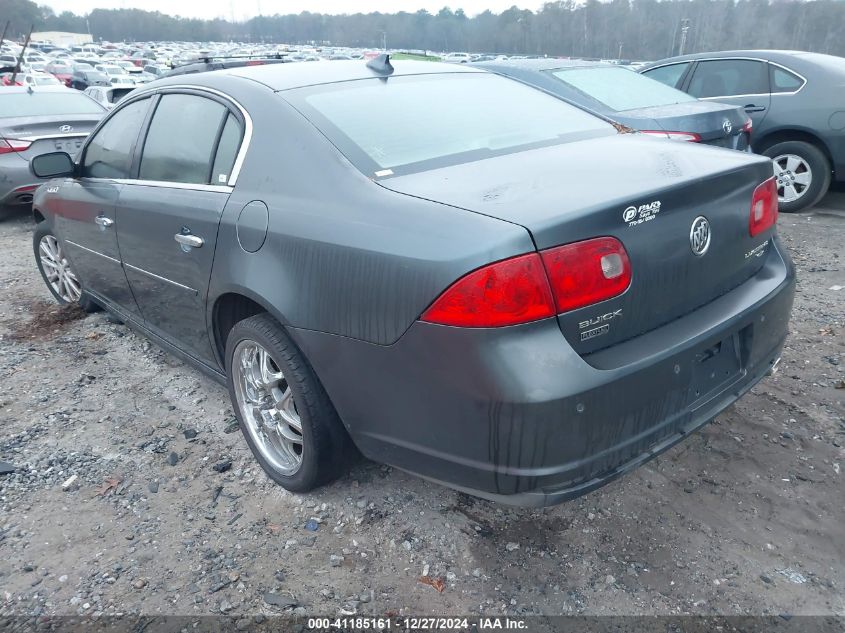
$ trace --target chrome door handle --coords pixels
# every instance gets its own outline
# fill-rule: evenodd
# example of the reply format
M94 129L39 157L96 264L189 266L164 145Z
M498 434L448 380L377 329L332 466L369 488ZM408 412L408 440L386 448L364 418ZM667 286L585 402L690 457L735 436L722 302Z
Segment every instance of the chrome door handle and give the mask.
M97 216L94 221L99 225L105 228L110 227L114 224L114 220L104 216Z
M204 241L201 237L190 234L178 233L174 235L174 239L179 243L184 246L194 248L198 248L204 245Z

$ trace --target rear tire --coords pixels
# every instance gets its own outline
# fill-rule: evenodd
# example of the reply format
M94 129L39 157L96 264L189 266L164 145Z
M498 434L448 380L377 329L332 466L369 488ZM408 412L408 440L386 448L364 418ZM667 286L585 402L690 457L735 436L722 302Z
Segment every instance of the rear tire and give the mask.
M230 397L246 441L260 466L273 481L292 492L306 492L335 479L345 472L352 457L357 454L327 394L306 359L276 321L265 312L236 323L228 335L225 356Z
M100 311L101 307L82 291L82 285L65 256L60 243L46 223L42 222L37 225L33 234L33 249L38 269L49 291L59 304L76 304L87 313Z
M832 178L832 168L825 154L815 145L802 141L785 141L766 148L761 153L774 161L774 172L778 187L779 211L786 213L794 213L817 204L827 192Z

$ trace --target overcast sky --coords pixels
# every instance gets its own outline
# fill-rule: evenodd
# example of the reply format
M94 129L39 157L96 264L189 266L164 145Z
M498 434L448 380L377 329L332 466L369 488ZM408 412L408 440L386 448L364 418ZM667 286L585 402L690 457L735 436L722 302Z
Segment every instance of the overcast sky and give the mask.
M38 4L46 4L58 13L68 10L78 14L85 14L96 8L135 8L188 17L212 18L217 17L240 20L247 19L260 13L266 15L294 13L306 11L335 14L378 11L391 13L401 11L413 12L422 8L436 14L444 5L453 9L462 8L469 16L488 10L499 13L513 6L535 10L542 6L543 0L381 0L176 0L85 0L41 0Z

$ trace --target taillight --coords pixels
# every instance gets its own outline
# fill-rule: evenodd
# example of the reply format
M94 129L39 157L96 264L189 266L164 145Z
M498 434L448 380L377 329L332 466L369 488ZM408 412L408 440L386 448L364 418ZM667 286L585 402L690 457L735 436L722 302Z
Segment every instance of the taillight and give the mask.
M452 285L424 312L421 319L427 322L460 327L496 327L519 324L546 318L618 296L629 287L631 279L631 264L622 243L611 237L600 237L496 262L467 274Z
M690 142L700 142L701 138L699 134L687 132L668 131L644 130L640 133L652 136L672 140Z
M0 139L0 155L24 151L30 147L31 143L32 142L13 139Z
M778 203L777 188L775 178L772 177L756 187L753 193L751 207L749 222L749 234L753 237L773 226L777 222L778 208Z
M535 252L491 264L471 272L454 283L429 307L421 317L423 321L461 327L494 327L519 324L554 316L554 302L540 255Z
M609 299L623 293L631 283L631 265L627 254L621 242L611 237L601 237L549 249L541 253L556 302L556 313L562 313Z

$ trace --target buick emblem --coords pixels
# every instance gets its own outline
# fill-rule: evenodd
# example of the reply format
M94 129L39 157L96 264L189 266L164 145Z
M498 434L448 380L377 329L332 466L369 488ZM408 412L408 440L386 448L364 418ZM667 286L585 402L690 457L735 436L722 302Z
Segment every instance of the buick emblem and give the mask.
M73 127L69 125L63 125L58 129L63 133L68 133L72 131Z
M708 220L703 216L698 216L692 224L690 232L690 243L692 251L696 256L701 256L705 254L709 247L711 239L711 232Z
M732 124L730 120L726 119L725 119L722 125L722 128L725 134L726 135L730 135L732 131Z

